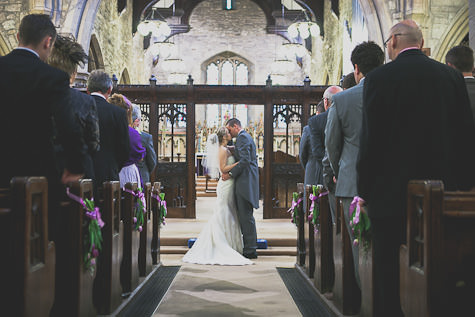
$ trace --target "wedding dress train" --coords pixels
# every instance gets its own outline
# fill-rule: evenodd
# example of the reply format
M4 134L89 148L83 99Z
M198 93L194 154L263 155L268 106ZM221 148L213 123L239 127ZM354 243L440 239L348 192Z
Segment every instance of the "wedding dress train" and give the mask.
M243 248L243 241L240 227L237 215L234 193L234 179L223 181L220 177L217 187L217 199L212 216L199 235L193 246L185 255L181 261L198 264L238 265L244 265L253 264L253 262L241 255ZM235 161L233 156L229 156L227 164L232 165Z

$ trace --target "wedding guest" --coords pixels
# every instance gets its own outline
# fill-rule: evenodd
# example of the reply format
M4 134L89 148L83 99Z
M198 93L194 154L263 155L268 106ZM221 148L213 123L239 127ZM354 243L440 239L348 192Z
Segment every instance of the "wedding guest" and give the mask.
M341 82L341 86L343 90L345 90L352 87L356 85L357 83L355 79L354 72L351 72L343 77Z
M119 171L128 159L130 150L130 146L127 115L125 110L118 107L107 102L107 99L110 95L112 91L112 81L109 75L102 70L93 70L88 78L87 89L88 93L95 99L96 103L99 120L100 142L100 148L94 157L95 189L97 197L99 191L102 187L104 181L119 181Z
M142 145L145 148L146 152L144 159L140 161L136 164L139 170L142 182L142 186L148 182L150 182L150 176L157 164L157 156L153 146L153 140L152 135L143 131L140 131L139 127L141 119L141 111L138 105L133 104L132 118L133 122L133 127L139 131L141 139Z
M93 158L95 154L99 149L100 140L99 131L99 127L96 104L94 98L73 88L70 88L70 105L81 128L81 131L87 146L87 151L84 162L84 178L90 179L94 179L94 173ZM72 38L58 35L54 44L52 52L48 60L50 65L66 72L70 77L70 86L73 86L77 73L77 69L78 65L87 63L88 57L81 45ZM64 151L60 148L60 152Z
M124 95L118 94L114 94L107 100L112 104L116 105L127 111L126 112L129 125L128 128L130 144L130 150L128 159L124 163L119 173L120 185L122 187L127 183L137 183L138 186L141 186L141 179L139 171L136 165L138 162L143 160L146 151L142 144L140 134L132 127L133 123L132 116L132 104Z
M389 57L392 61L366 74L363 91L363 117L359 156L357 166L358 194L366 203L362 204L371 221L373 256L373 269L375 316L402 316L399 293L399 247L405 240L405 233L408 181L415 179L436 179L444 181L444 190L469 190L475 183L475 147L467 145L467 140L475 140L475 128L466 87L461 73L426 56L421 50L424 43L422 32L418 25L412 20L404 20L391 28L385 44Z

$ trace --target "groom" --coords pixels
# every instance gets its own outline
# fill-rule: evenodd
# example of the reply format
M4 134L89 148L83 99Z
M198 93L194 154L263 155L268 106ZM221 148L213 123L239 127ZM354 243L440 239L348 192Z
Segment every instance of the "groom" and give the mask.
M259 186L258 165L256 157L256 147L254 142L250 135L242 129L240 121L236 118L232 118L227 121L226 127L229 131L232 137L236 137L236 142L234 156L239 163L230 171L223 176L224 181L231 177L235 179L235 194L239 220L244 242L243 254L246 258L253 259L257 258L257 242L255 220L253 216L253 208L259 208Z

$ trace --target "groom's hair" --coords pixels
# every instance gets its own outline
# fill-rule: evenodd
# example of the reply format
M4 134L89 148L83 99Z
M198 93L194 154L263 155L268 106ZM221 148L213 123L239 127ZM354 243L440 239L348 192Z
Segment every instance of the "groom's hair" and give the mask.
M233 127L236 125L239 125L237 126L241 127L241 122L236 118L232 118L227 121L226 125L230 125L228 126Z

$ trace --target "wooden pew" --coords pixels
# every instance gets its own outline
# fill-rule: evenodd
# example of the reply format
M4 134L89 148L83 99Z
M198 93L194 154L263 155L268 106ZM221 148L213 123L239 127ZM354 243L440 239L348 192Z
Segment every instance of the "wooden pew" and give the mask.
M153 225L151 207L151 192L152 190L150 181L144 185L143 192L145 196L146 204L146 212L145 223L142 232L140 232L140 245L138 255L139 275L143 277L148 275L152 270L151 244L153 231Z
M304 226L305 248L305 263L306 273L309 278L314 278L315 264L315 249L314 242L315 230L312 221L308 219L310 215L310 208L312 201L308 198L312 192L312 185L306 185L305 188L306 195L305 193L306 200L307 200L303 218L304 218Z
M56 282L56 293L52 316L94 316L96 312L93 302L93 284L95 271L92 273L85 268L84 257L85 252L84 247L84 240L86 237L89 222L84 209L83 205L71 199L69 199L62 204L61 216L61 223L63 227L62 235L57 239L57 259ZM93 181L84 179L70 184L70 193L83 199L87 198L91 199L93 195Z
M103 186L103 199L101 203L101 216L105 224L102 229L103 245L103 249L99 256L96 277L94 281L94 289L93 294L94 300L94 304L99 314L110 314L121 304L122 298L122 289L120 283L120 266L123 249L123 227L120 208L121 200L121 189L118 181L113 181L109 182L105 182Z
M123 297L128 297L133 290L138 286L139 282L138 255L138 250L140 242L140 232L135 229L135 224L133 220L135 206L137 201L137 197L126 191L122 191L122 203L121 208L123 224L123 251L120 272L120 279L122 287ZM137 183L128 183L124 186L126 190L134 192L137 190Z
M337 201L336 222L333 226L333 251L335 270L335 277L333 291L333 301L338 310L345 315L351 315L359 312L361 300L361 293L355 279L352 251L352 244L344 221L343 206L339 198Z
M359 273L361 288L361 306L359 316L363 317L366 316L373 316L375 307L374 296L374 291L375 289L373 279L373 272L374 268L373 263L373 251L372 244L366 251L363 243L359 243L359 265L358 269Z
M55 280L55 248L54 243L48 240L48 184L45 177L16 177L12 179L10 188L0 189L0 250L2 257L0 268L0 300L2 315L9 316L48 316L54 300Z
M305 221L303 211L304 213L303 206L303 202L296 207L295 208L295 212L297 212L296 222L298 235L297 238L297 264L305 268L306 249L305 242L305 233L304 229ZM303 199L304 187L304 183L297 183L297 190L299 194L299 198Z
M407 243L400 248L400 288L401 306L406 316L466 316L473 313L473 302L475 295L475 192L445 192L442 181L421 180L409 182L408 187L407 232Z
M330 210L329 200L329 195L325 195L319 198L320 204L320 227L314 238L315 255L316 263L315 261L314 283L315 287L323 294L332 291L335 277L335 271L333 259L333 227L332 218Z
M151 248L152 264L156 265L156 264L160 263L160 225L159 221L160 221L159 217L160 207L157 200L153 198L151 201L152 226L152 235ZM152 195L156 197L160 194L161 186L160 182L154 182L152 190Z

